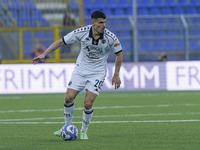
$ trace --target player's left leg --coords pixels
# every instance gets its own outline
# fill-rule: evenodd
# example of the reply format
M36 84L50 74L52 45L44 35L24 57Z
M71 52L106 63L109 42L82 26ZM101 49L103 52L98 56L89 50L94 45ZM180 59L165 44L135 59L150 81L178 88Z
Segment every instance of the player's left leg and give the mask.
M96 99L97 95L93 93L88 90L87 91L84 101L84 105L83 118L81 131L80 135L80 139L88 139L87 134L87 130L90 122L93 115L93 108L92 108L94 100Z

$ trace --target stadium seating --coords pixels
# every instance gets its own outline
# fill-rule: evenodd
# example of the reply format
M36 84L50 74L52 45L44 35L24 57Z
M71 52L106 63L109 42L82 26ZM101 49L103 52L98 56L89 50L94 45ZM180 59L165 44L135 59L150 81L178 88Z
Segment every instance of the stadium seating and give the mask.
M184 34L184 29L182 21L180 18L180 15L186 15L185 19L192 30L189 30L189 35L193 36L189 41L189 49L193 50L197 50L199 46L199 41L195 36L200 34L198 27L200 23L200 17L194 17L200 14L200 0L137 0L137 11L138 17L137 21L138 33L139 50L144 51L145 49L148 51L162 51L167 50L171 51L176 50L184 50L183 38ZM90 24L90 16L92 12L96 10L100 10L104 12L108 17L107 22L107 27L113 31L119 38L126 50L127 51L132 51L132 49L128 46L132 46L132 26L127 16L133 14L132 0L83 0L85 24ZM4 21L4 26L8 27L11 20L15 19L17 27L46 27L51 25L44 17L41 10L35 5L34 0L27 0L22 2L21 0L1 0L0 6L0 21ZM70 10L78 10L79 8L78 4L76 0L70 0ZM5 13L1 10L5 9L2 5L6 5L6 10L6 11L11 13L13 15L5 17ZM35 38L43 38L47 33L37 33ZM30 39L30 34L26 33L28 34L24 34L24 40ZM177 17L172 17L175 15ZM48 45L49 43L44 44ZM165 16L164 18L161 16ZM160 39L158 38L163 37Z
M49 25L48 21L44 19L40 10L36 8L36 7L33 1L32 0L28 0L21 2L23 1L17 0L6 1L8 0L2 0L0 5L4 10L5 14L2 14L2 16L7 14L9 11L12 15L11 17L16 20L17 24L17 27L28 27L45 26L49 26ZM6 27L6 22L4 22L5 24ZM4 4L4 8L2 7Z
M153 15L160 15L161 13L160 14L160 9L155 7L153 7L150 9L150 13L148 14Z

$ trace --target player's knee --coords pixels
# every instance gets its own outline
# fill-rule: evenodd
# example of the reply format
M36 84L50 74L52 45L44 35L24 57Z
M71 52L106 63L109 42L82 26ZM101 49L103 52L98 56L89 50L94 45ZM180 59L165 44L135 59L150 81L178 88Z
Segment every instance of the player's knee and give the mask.
M85 100L84 103L84 108L87 110L91 109L93 105L94 100Z
M67 94L65 96L65 102L66 104L70 103L75 99L73 97Z
M86 103L85 102L84 107L86 110L90 110L92 108L92 104L90 103Z

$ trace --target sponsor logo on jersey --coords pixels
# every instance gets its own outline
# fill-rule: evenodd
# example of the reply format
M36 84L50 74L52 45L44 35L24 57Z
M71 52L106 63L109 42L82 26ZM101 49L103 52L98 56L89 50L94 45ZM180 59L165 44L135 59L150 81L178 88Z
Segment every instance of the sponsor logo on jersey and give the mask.
M106 40L104 38L102 41L102 44L106 43Z
M100 47L98 47L90 45L85 48L89 51L88 52L92 51L95 52L102 52L102 48Z
M93 53L90 53L86 55L88 58L93 59L98 59L100 58Z
M116 43L115 42L114 47L118 47L116 46L120 45L120 43Z

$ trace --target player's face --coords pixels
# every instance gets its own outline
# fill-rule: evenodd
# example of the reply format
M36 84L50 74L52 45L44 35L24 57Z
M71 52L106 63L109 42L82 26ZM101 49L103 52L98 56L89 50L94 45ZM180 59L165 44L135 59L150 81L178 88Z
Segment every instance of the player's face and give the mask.
M103 33L106 26L106 19L100 18L99 18L94 21L92 21L92 23L94 30L98 33Z

